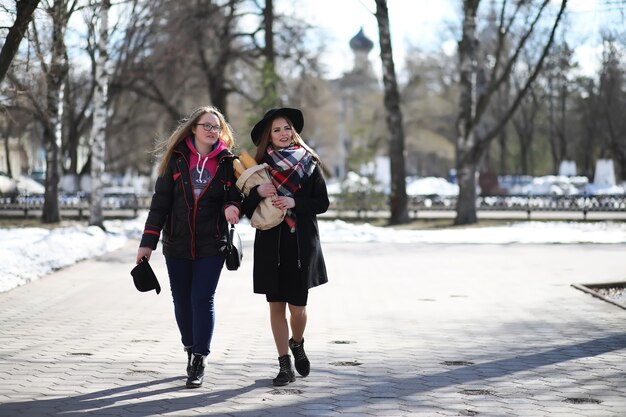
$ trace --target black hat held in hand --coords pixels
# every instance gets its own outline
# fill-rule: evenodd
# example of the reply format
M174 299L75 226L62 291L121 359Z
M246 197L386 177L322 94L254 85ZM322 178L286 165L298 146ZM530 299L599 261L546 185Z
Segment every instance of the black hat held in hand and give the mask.
M135 286L140 292L146 292L155 289L157 294L160 294L161 288L156 276L153 271L146 257L143 257L140 263L135 266L131 271L131 275L132 275Z
M303 114L299 109L291 108L276 108L268 110L263 117L253 128L251 132L251 138L254 144L258 146L263 132L268 122L270 122L278 117L285 117L290 120L298 134L302 131L304 123Z

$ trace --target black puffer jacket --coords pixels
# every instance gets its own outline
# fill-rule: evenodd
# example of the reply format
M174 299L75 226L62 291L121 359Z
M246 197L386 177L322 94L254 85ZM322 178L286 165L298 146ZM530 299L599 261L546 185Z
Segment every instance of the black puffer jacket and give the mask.
M161 231L163 231L163 255L177 258L192 259L218 255L225 243L228 225L224 215L224 208L229 204L235 205L241 209L242 196L236 187L232 161L236 157L226 149L218 155L218 165L216 173L197 200L194 198L189 167L190 151L183 140L176 148L165 173L156 180L155 189L140 246L156 249Z
M254 246L254 266L253 270L254 292L263 294L274 293L278 290L279 264L283 268L287 265L293 266L293 271L289 274L299 281L300 285L306 288L311 288L328 282L327 272L321 246L316 215L326 212L329 206L326 184L317 166L311 176L303 183L301 188L294 194L296 219L295 245L281 240L281 228L287 227L283 223L269 230L256 230ZM255 186L244 201L244 213L250 219L261 199Z

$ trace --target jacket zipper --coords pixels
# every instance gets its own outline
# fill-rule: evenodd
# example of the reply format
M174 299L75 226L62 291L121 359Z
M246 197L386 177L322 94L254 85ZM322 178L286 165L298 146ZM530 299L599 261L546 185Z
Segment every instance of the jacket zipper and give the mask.
M183 193L185 196L187 191L185 185L187 185L192 188L191 192L194 198L194 206L192 212L192 221L190 225L191 237L191 256L192 260L196 258L195 232L195 223L197 202L195 199L195 195L193 195L193 187L190 183L185 183L185 177L183 174L182 184ZM182 168L186 169L188 174L189 168L189 163L186 159L184 155L181 154L181 157L184 162L177 162L178 168L180 170L182 176ZM187 201L186 197L184 201ZM191 179L188 180L191 181Z
M196 260L196 236L195 232L196 226L197 203L197 199L194 198L193 217L191 226L192 232L192 259Z
M298 269L301 269L301 263L299 237L297 226L295 232L296 236L297 256L297 265ZM281 240L282 230L279 229L283 227L281 222L279 227L278 234L278 249L277 253L278 259L278 266L280 266L281 262L280 252Z
M191 184L188 185L192 187L191 191L194 199L194 203L192 215L192 224L190 225L191 233L191 251L192 259L196 259L196 247L195 228L197 209L197 204L200 197L204 194L211 183L217 175L218 170L222 164L223 160L227 158L227 156L223 156L218 160L218 165L216 170L216 174L210 181L197 199L193 193L193 188ZM182 152L176 151L184 161L183 165L189 172L190 165L185 156ZM220 216L218 216L216 227L217 231L217 235L218 239L221 238L221 234L219 230L219 220ZM183 193L186 193L185 185L183 176ZM179 169L180 171L181 166L177 163ZM173 224L173 218L172 220L172 226Z
M220 220L222 216L227 196L226 194L232 185L226 186L226 177L227 176L223 175L223 184L224 196L222 200L222 210L217 217L216 222L216 229L217 233L216 237L218 240L221 239L221 235L219 226L220 224ZM223 161L228 157L224 156L219 159L217 168L216 169L216 176L220 169L224 170L222 166ZM226 233L229 233L228 228L229 227L224 214L224 218L226 223L226 229L227 229Z
M298 269L301 269L300 249L299 238L299 234L297 226L297 224L296 223L295 235L296 233L297 252L297 263Z
M218 161L218 165L216 169L215 174L209 181L198 197L194 196L193 219L191 227L192 235L192 259L196 259L196 233L195 231L198 202L200 199L208 189L217 176L218 172L225 157L223 157ZM221 214L217 216L216 225L217 239L221 239L221 234L219 228L219 222Z
M278 242L277 249L278 265L280 268L281 260L280 254L281 238L282 232L281 228L282 226L282 222L279 226L278 231Z

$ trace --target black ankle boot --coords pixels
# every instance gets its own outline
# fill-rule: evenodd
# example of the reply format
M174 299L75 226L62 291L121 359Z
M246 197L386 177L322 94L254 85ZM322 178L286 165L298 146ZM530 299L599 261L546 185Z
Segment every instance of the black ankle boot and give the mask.
M296 343L292 337L289 341L289 346L294 356L295 368L301 376L305 377L309 374L310 370L310 363L303 348L304 338L300 343Z
M186 372L187 376L189 377L191 372L192 364L192 348L191 346L189 347L184 347L184 349L187 354L188 358Z
M205 367L204 362L205 357L200 354L193 354L193 356L190 373L186 382L186 388L197 388L201 386L203 382L204 372Z
M290 356L288 354L282 356L278 358L279 362L280 368L278 375L273 380L273 386L284 386L296 380L295 373L292 365Z

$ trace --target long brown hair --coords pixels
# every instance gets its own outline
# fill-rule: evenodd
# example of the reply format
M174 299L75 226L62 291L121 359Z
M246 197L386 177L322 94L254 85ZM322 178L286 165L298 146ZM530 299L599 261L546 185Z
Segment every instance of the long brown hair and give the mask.
M309 147L295 129L291 120L283 115L280 115L267 122L260 138L255 156L255 160L260 164L263 159L268 147L271 143L271 132L273 121L279 118L284 118L291 128L292 136L292 141L297 145L301 146L307 150L317 162L321 168L321 159L313 149Z
M234 134L232 129L221 112L214 107L210 106L203 106L195 110L186 118L182 120L172 134L166 139L156 145L155 153L162 156L156 173L160 176L164 174L171 159L175 148L180 142L192 134L191 129L204 114L210 113L216 116L219 120L221 129L220 136L220 140L225 143L228 149L232 148L234 144Z

